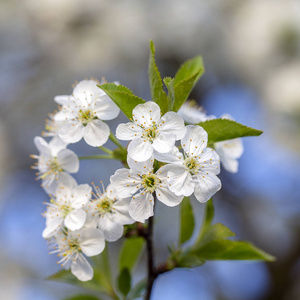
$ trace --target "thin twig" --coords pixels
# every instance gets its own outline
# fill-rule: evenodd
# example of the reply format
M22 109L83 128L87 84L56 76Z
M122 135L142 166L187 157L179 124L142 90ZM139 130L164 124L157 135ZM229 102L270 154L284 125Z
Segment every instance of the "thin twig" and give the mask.
M145 300L150 300L151 292L153 284L154 281L156 277L156 273L154 269L154 262L153 243L153 217L148 218L148 229L146 235L145 234L147 253L147 261L148 271L147 288L146 293Z
M81 160L96 159L114 159L114 157L109 155L96 155L92 156L84 156L78 158Z

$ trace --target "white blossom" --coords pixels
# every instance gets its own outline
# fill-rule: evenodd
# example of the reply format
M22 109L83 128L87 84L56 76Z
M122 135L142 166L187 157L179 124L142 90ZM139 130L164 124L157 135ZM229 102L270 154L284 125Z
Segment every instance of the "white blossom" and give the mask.
M206 131L201 126L188 125L186 134L181 141L182 148L184 151L182 155L175 146L170 153L166 154L155 153L155 159L169 163L166 167L168 171L167 174L167 180L169 184L169 189L177 195L189 196L194 192L196 199L201 202L205 202L221 188L221 183L217 175L220 171L219 155L212 149L206 148L208 139Z
M57 137L60 130L60 129L65 122L66 121L61 121L55 120L55 114L58 112L56 111L53 113L49 114L49 118L45 120L45 131L42 132L42 136L49 137Z
M123 233L123 225L127 224L131 224L135 222L130 216L128 211L129 205L131 198L119 198L112 184L108 185L106 191L102 185L103 193L98 186L93 186L96 192L93 198L86 206L87 215L88 219L85 226L92 226L92 223L96 227L103 232L105 239L110 242L115 241L122 237Z
M79 168L79 160L76 154L72 151L66 148L67 144L57 137L52 138L52 139L48 144L44 139L40 137L35 137L34 140L35 145L39 151L39 155L31 155L31 157L38 160L36 164L32 168L39 170L37 174L37 179L42 179L42 186L48 194L54 193L60 181L72 177L69 173L74 173L78 172Z
M193 125L202 122L216 118L216 116L212 115L207 115L204 111L202 107L198 105L196 101L186 101L181 107L178 111L178 113L184 120L186 122Z
M133 110L132 122L125 124L120 124L117 128L116 133L116 137L121 140L132 140L128 147L128 156L139 162L147 160L152 156L154 150L161 153L166 153L170 151L175 144L175 141L181 139L185 133L184 121L176 112L167 112L162 118L159 106L154 102L150 101L142 104L137 105Z
M59 231L55 237L50 242L53 250L49 252L51 254L56 253L60 259L57 263L63 267L67 269L71 269L72 274L82 281L87 281L93 279L93 269L87 260L84 255L89 256L87 257L98 255L104 250L105 246L105 241L102 233L98 230L94 228L83 228L83 229L74 231L70 231L66 229Z
M56 96L55 101L62 106L61 111L56 114L54 119L59 122L64 120L64 123L61 127L58 134L62 140L68 143L75 143L84 138L85 142L91 146L97 147L103 145L108 140L110 133L109 126L101 120L110 120L116 118L120 111L116 104L99 88L97 86L98 83L94 80L83 80L76 85L72 95L68 96Z
M169 190L167 179L167 166L160 167L157 172L153 173L153 164L154 160L153 157L144 162L139 162L132 160L129 156L128 161L129 169L122 168L116 171L114 175L110 179L119 197L123 198L132 197L129 207L129 214L135 221L143 222L150 217L153 216L154 200L153 192L155 192L157 199L166 205L171 207L177 205L182 201L183 197L182 195L176 195Z
M241 138L227 140L215 143L214 142L214 147L220 158L221 163L225 170L232 173L236 173L238 170L238 163L237 159L240 158L243 152L243 144ZM216 116L212 115L207 115L203 112L202 108L198 106L195 102L185 102L182 106L178 112L183 118L187 122L191 124L195 124L209 120L216 119ZM228 114L225 114L220 117L223 119L227 119L234 120L233 117Z
M48 207L45 213L46 221L46 227L43 233L43 238L49 238L57 233L60 228L64 226L72 231L80 229L83 227L86 220L86 212L84 207L91 198L91 194L92 188L87 184L77 185L76 181L72 177L65 180L60 184L56 191L55 195L50 201L50 203L47 203Z
M243 145L242 140L241 138L237 138L235 139L227 140L215 143L214 145L215 149L218 154L220 158L221 163L225 170L232 173L236 173L238 170L238 163L237 159L240 158L243 152ZM226 119L234 120L229 114L225 114L221 116L221 118Z

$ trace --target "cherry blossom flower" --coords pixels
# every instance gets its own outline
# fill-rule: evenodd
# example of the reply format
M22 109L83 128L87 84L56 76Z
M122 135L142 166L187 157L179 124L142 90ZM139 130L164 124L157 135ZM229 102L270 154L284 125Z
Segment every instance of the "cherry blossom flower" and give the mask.
M184 120L185 121L190 124L196 124L212 119L217 118L213 115L207 115L204 111L202 107L198 105L196 101L186 101L181 107L178 111L178 113Z
M69 173L74 173L78 172L79 168L79 160L76 154L72 151L66 148L67 144L57 137L54 137L48 144L44 139L40 137L35 137L34 140L35 145L39 151L39 155L31 155L31 157L38 160L36 164L32 168L39 170L37 174L37 179L42 179L42 186L48 194L54 193L60 181L72 177Z
M139 162L132 160L129 156L128 161L129 169L122 168L116 171L114 175L110 179L119 197L123 198L132 197L129 207L129 214L135 221L143 222L150 217L153 216L154 198L153 193L155 192L157 199L166 205L171 207L177 205L182 201L183 197L182 195L176 195L169 190L169 185L167 181L167 166L161 167L157 172L153 173L153 164L154 160L153 157L144 162Z
M58 133L61 127L61 126L66 122L62 121L55 120L55 114L58 112L56 111L53 113L49 114L49 118L45 120L45 131L42 132L42 136L47 137L51 137L58 136Z
M242 140L241 138L237 138L235 139L227 140L215 143L214 146L220 158L221 163L225 170L232 173L236 173L238 170L238 160L236 159L240 158L244 151L243 146ZM234 120L229 114L225 114L221 116L221 118L226 119Z
M76 181L72 177L65 180L60 184L56 191L55 195L50 201L50 203L47 203L48 207L45 213L46 221L46 227L43 232L43 237L48 238L56 234L57 231L63 226L73 231L79 229L83 227L86 219L86 212L84 207L91 198L91 194L92 188L87 184L77 185Z
M175 144L175 141L181 139L185 133L185 128L183 119L175 112L167 112L162 118L159 106L154 102L150 101L143 104L137 105L133 110L133 115L132 122L121 124L117 127L116 133L116 137L121 140L132 140L128 147L128 155L133 159L139 162L147 160L152 156L154 150L161 153L165 153L170 152Z
M167 180L169 184L169 189L177 195L189 196L194 192L196 199L200 202L205 202L221 188L221 183L219 179L216 175L219 174L220 170L219 155L212 149L206 148L208 139L206 131L202 127L198 126L188 125L186 134L181 141L181 145L184 152L183 154L179 152L178 148L174 147L170 153L166 154L154 153L155 157L157 160L169 163L169 164L165 166L167 169Z
M83 228L83 229L74 231L70 231L66 229L59 231L56 235L50 242L51 249L50 254L56 253L60 259L57 263L63 267L67 269L71 269L72 274L82 281L87 281L93 279L93 269L87 260L84 255L89 256L87 257L98 255L104 250L105 246L105 242L102 232L94 228Z
M225 170L232 173L236 173L238 170L238 163L237 159L240 158L243 152L243 144L241 138L236 138L238 139L234 139L218 142L213 145L218 154L220 158L221 163ZM187 123L191 124L195 124L209 120L217 118L213 115L207 115L203 112L202 108L198 106L195 102L185 102L182 106L178 112ZM226 119L234 120L234 118L228 114L225 114L220 117Z
M62 105L62 109L56 114L54 118L56 122L64 122L58 133L62 140L68 143L75 143L84 138L85 142L91 146L97 147L103 145L108 140L110 133L109 126L101 120L110 120L116 118L120 111L116 104L99 88L97 86L98 83L94 80L83 80L76 85L72 95L68 96L56 96L55 100L58 104Z
M96 193L91 201L86 206L88 214L87 227L94 223L96 227L103 232L105 239L110 242L115 241L122 237L123 233L123 225L127 224L131 224L135 222L130 216L128 210L129 204L131 199L129 198L122 199L118 197L116 192L112 184L109 184L106 191L102 185L103 193L99 187L94 186Z

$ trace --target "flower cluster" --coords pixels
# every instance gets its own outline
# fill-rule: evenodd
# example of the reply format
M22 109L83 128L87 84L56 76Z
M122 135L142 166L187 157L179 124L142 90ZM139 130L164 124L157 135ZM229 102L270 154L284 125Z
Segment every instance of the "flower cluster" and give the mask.
M127 162L110 177L110 182L106 189L102 183L101 188L93 184L78 184L71 174L79 171L79 160L75 153L66 147L71 143L75 143L82 139L90 146L100 147L111 137L116 138L110 133L109 126L103 121L117 118L120 108L97 86L98 82L94 80L83 80L75 86L72 95L55 97L55 101L60 105L58 112L52 115L47 123L45 136L50 137L49 143L41 137L35 137L34 142L40 154L32 156L38 161L33 167L38 170L37 178L42 180L42 186L51 198L44 213L46 220L46 227L43 232L43 237L48 240L52 249L50 253L56 253L60 258L58 263L67 268L80 280L85 281L93 278L93 270L85 256L93 256L102 252L105 247L105 241L114 242L123 236L124 225L145 221L154 214L155 200L159 201L170 207L180 204L183 197L193 195L201 203L208 201L221 187L221 182L217 176L220 171L220 158L226 170L237 172L237 159L243 152L242 143L238 140L216 143L213 149L207 147L208 135L203 128L195 124L214 117L209 116L189 105L184 105L178 113L170 111L161 116L160 107L154 102L150 101L137 105L132 112L132 117L129 123L117 125L116 135L117 139L130 141L127 150L117 143L127 154ZM191 125L185 125L184 120ZM113 152L105 148L109 153Z

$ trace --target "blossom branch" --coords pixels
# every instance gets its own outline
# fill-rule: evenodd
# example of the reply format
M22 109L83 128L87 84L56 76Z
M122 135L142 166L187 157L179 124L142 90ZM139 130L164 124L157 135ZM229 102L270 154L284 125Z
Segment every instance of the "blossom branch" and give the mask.
M114 159L116 158L111 155L95 155L93 156L85 156L79 157L79 160L83 160L94 159Z
M112 132L111 131L109 138L110 140L116 144L119 148L123 149L124 147L123 146L118 140Z
M154 262L153 243L153 218L155 217L150 217L148 220L148 229L146 234L145 237L147 245L146 244L147 252L147 262L148 272L147 287L145 300L150 300L151 292L154 280L155 280L156 276L156 274L154 266Z

